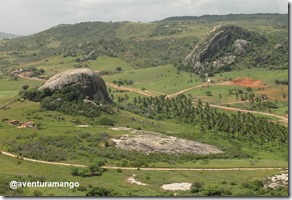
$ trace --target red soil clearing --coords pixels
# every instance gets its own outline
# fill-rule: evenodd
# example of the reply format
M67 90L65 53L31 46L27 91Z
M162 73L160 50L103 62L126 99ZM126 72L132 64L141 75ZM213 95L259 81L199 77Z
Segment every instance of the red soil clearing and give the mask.
M262 84L262 81L260 80L255 80L251 78L247 78L249 77L245 78L238 78L232 81L231 82L232 85L237 85L245 87L258 88L266 87Z

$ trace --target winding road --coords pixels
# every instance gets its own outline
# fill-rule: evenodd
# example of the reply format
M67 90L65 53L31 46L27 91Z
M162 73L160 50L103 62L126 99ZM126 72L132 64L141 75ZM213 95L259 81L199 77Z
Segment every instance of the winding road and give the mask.
M149 168L145 168L125 167L107 166L103 166L104 169L113 169L132 170L138 170L151 171L244 171L266 170L283 170L283 168L262 167L258 168L257 167L235 168ZM14 154L8 152L2 151L0 151L1 154L4 155L15 158L27 161L45 164L55 165L71 167L87 167L86 165L74 164L58 162L52 162L27 158L23 157L20 157Z

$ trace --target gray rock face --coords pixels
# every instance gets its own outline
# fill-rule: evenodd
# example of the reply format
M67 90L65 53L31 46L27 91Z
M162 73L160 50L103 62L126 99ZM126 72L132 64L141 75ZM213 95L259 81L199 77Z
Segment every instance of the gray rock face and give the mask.
M234 26L223 26L217 30L214 34L211 34L207 40L202 41L197 45L194 48L186 58L181 62L185 66L190 66L197 72L203 72L207 64L208 66L207 60L213 62L217 60L216 56L225 57L229 55L236 56L232 54L236 53L237 55L245 52L245 48L250 44L252 44L249 39L255 39L260 43L266 42L266 38L265 38L260 35L246 30L240 27ZM233 45L234 52L228 52L228 50Z
M228 65L234 63L234 62L236 58L236 56L235 56L229 55L231 56L222 57L219 59L214 61L213 64L214 67L220 67L226 65Z
M76 85L78 84L81 87L80 90L83 95L88 97L89 99L93 99L106 101L110 102L111 100L108 95L106 84L102 78L94 72L88 69L83 68L81 69L75 69L66 71L58 74L50 78L45 84L41 86L38 90L43 90L47 88L51 90L51 91L55 91L63 88L67 86Z
M245 49L248 45L252 44L251 42L241 39L237 39L234 43L233 45L235 48L234 52L238 54L242 54L245 53Z
M274 47L275 50L280 49L282 49L284 46L281 44L276 44Z

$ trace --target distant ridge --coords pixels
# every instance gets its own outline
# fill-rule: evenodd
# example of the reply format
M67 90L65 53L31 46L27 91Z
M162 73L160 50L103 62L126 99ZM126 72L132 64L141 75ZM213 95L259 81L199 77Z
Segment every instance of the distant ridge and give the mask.
M209 21L219 21L238 20L244 20L257 18L272 18L273 16L273 19L284 21L288 23L288 14L268 13L256 13L254 14L237 14L217 15L212 15L192 16L179 16L169 17L162 20L163 21L179 21L183 20L196 21L204 20Z
M18 38L16 37L20 37L22 36L7 33L1 32L0 33L0 40L3 39L8 38L6 39Z

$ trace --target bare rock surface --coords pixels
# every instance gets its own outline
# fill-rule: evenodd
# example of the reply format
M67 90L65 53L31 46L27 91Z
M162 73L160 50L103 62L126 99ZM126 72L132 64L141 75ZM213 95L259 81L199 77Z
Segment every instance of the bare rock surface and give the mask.
M267 178L265 182L264 187L266 188L271 187L269 188L275 189L280 187L284 187L288 186L289 179L288 176L288 172L286 173L282 173L284 174L277 175L270 177Z
M177 183L165 184L160 187L164 190L178 191L177 190L185 191L190 190L192 184L191 183L187 183L183 182L184 183Z
M252 43L246 40L242 39L237 39L234 43L233 45L235 49L235 53L240 54L245 53L245 49L247 46L252 44Z
M133 174L133 176L127 179L127 182L131 184L142 185L148 185L145 183L143 183L135 179L136 175L137 174Z
M39 88L39 90L43 90L47 88L51 90L51 91L55 91L63 88L67 86L76 85L78 84L80 88L81 93L85 96L89 97L91 99L96 99L106 101L110 101L107 90L106 85L103 79L97 74L89 69L83 68L79 69L74 69L62 72L52 77L43 85Z
M111 139L116 145L116 147L127 150L135 150L147 154L157 152L161 152L171 154L198 154L203 155L221 153L223 152L221 150L214 146L194 141L166 135L150 131L139 130L123 128L120 127L119 129L112 129L115 130L130 131L132 134L120 136L119 138Z

